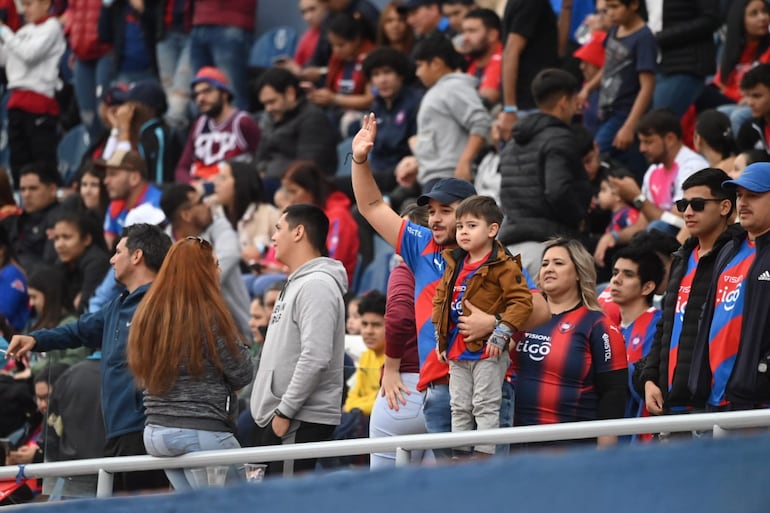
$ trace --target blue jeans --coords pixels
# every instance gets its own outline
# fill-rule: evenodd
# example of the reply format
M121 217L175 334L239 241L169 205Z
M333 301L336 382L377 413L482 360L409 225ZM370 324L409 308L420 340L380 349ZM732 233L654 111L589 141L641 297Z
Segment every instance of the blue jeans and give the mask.
M74 86L76 98L78 103L81 120L87 128L92 140L96 140L103 128L97 113L97 106L103 92L110 84L112 80L113 64L113 57L111 53L100 58L87 61L76 59L74 73Z
M738 134L743 124L752 119L751 109L747 106L732 104L727 104L717 107L717 110L725 114L730 118L731 126L733 133L733 137L737 137Z
M599 147L601 153L616 159L627 166L634 174L637 179L641 181L648 166L645 158L639 151L636 139L627 150L621 151L613 146L613 142L616 135L628 118L629 113L625 112L613 112L609 117L601 122L595 136L595 140Z
M144 429L144 444L149 455L160 457L169 457L178 456L192 452L211 450L236 449L241 447L231 432L217 432L189 429L167 427L149 424ZM174 489L178 491L192 489L196 482L193 478L191 469L167 469L165 472ZM227 482L233 482L240 481L236 467L231 467L227 475Z
M156 43L156 56L158 64L161 83L165 91L168 103L168 110L166 114L166 120L171 127L186 126L188 121L190 94L190 84L192 80L192 72L190 60L190 35L177 31L171 31L166 34L164 38Z
M235 95L233 104L238 108L245 111L248 107L248 98L246 69L253 36L251 32L235 27L203 25L193 27L190 36L190 61L193 74L205 66L214 66L218 68L227 76L231 88Z
M425 393L425 398L423 404L423 412L426 428L429 433L446 433L451 432L451 413L449 387L448 385L429 385ZM452 454L451 449L447 448L433 449L436 459L450 458Z
M701 77L685 74L657 74L653 99L653 108L668 108L674 112L678 117L682 116L702 93L705 87L705 80Z

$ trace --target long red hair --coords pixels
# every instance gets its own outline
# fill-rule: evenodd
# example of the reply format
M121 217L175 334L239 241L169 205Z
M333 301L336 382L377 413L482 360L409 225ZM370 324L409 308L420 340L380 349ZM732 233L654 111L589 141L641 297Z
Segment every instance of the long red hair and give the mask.
M155 396L170 390L179 376L180 368L184 367L186 375L203 376L205 359L221 370L221 363L216 346L217 338L224 340L228 349L236 356L240 336L231 314L224 302L219 285L219 275L211 245L203 239L187 238L172 245L152 285L138 307L132 321L128 341L128 364L139 385Z

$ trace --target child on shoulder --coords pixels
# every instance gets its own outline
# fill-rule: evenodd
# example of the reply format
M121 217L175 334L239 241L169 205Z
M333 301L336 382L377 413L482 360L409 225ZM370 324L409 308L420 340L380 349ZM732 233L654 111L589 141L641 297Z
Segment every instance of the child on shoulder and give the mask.
M519 330L532 312L532 297L521 267L520 258L512 256L496 239L504 214L492 198L485 196L470 196L456 208L456 237L459 248L443 250L446 267L434 297L432 320L435 326L439 359L449 362L452 432L498 428L502 385L510 361L508 349L513 332ZM465 340L458 326L459 318L463 313L463 305L468 303L497 317L497 326L488 336L475 340ZM494 454L495 446L491 444L475 445L475 453Z

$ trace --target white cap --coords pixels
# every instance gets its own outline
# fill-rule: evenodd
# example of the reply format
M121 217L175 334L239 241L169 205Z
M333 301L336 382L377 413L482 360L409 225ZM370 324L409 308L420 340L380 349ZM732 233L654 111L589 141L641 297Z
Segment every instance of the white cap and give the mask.
M157 226L166 221L165 213L159 208L148 203L144 203L130 210L125 218L124 227L128 227L137 224L145 223Z

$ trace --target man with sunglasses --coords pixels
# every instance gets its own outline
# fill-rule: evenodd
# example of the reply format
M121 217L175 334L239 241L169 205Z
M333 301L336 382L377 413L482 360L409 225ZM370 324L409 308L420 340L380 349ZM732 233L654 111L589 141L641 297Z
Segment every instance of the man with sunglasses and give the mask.
M652 347L648 355L642 375L647 411L652 414L677 413L702 409L704 405L703 397L692 399L687 386L692 355L698 333L700 313L712 280L716 258L721 248L734 236L744 232L732 222L735 202L735 192L722 190L722 182L730 178L723 170L707 168L692 175L683 182L683 198L674 203L682 214L690 236L673 256L669 280L662 306L662 318L657 327Z
M770 303L767 299L770 293L770 163L749 164L738 179L723 181L723 190L736 194L736 205L739 221L745 232L734 237L721 249L716 259L714 275L705 303L703 316L695 347L688 384L693 396L705 398L707 411L719 411L764 408L770 404Z

